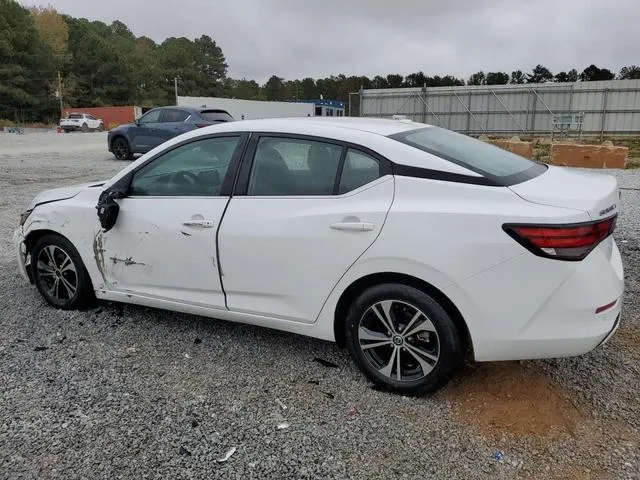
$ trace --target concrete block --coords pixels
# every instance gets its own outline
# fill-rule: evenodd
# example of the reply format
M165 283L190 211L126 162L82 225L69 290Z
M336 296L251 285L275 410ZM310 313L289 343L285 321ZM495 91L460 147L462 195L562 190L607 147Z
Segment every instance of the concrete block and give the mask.
M583 145L561 144L552 144L550 152L549 163L554 165L589 168L625 168L629 150L627 147L620 146L600 145Z

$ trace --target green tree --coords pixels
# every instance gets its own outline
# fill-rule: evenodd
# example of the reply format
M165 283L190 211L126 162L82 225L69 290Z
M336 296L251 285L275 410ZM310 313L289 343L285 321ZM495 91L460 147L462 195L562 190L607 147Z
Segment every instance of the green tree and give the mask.
M396 74L390 74L386 76L386 79L388 87L389 88L399 88L403 86L404 79L402 75Z
M39 35L33 18L28 10L13 0L0 0L0 118L6 118L18 121L29 121L57 117L56 102L49 84L53 74L53 52L46 45Z
M640 67L634 65L631 66L626 66L621 69L619 73L618 78L622 80L631 79L640 79Z
M552 72L541 64L539 64L532 69L532 73L527 75L527 83L542 83L550 81L554 79Z
M471 75L468 81L468 85L485 85L486 83L486 77L484 71L480 71Z
M615 75L610 70L598 68L596 65L592 64L586 68L580 75L580 81L589 81L610 80L614 79Z
M263 88L266 99L271 101L282 100L286 100L286 94L285 87L283 79L273 74L267 81Z
M526 80L525 74L520 70L517 70L512 72L511 76L510 83L515 84L524 84Z
M509 74L502 72L488 72L486 76L486 85L503 85L509 83Z

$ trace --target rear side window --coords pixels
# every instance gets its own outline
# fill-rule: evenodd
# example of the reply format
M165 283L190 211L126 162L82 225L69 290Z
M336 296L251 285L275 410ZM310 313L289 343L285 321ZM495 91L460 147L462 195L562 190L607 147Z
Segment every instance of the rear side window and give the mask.
M339 195L356 189L373 181L380 177L380 166L378 161L372 157L364 153L352 149L348 149L342 173L339 189Z
M526 181L536 177L546 171L547 167L482 141L448 130L436 127L429 127L405 132L389 136L391 138L434 155L471 170L500 185L507 186Z
M323 142L300 139L269 137L263 137L258 142L248 188L248 195L255 196L291 196L332 195L338 171L342 150L341 146Z
M82 119L83 117L83 115L81 114L69 114L68 117L70 119Z
M228 122L233 120L230 114L223 110L205 110L200 113L201 117L206 121L211 122Z
M183 122L189 117L189 113L185 111L179 110L168 109L163 111L162 118L162 123L179 122Z

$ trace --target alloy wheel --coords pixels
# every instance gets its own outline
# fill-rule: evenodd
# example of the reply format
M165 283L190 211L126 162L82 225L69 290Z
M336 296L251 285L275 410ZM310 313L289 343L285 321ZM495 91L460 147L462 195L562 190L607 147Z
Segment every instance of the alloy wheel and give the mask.
M39 253L36 263L36 271L41 284L48 295L53 299L59 302L67 302L73 299L78 289L78 274L75 266L69 254L59 247L55 245L46 245Z
M431 320L417 307L407 302L395 300L387 300L376 303L366 310L360 321L358 328L358 341L361 352L369 363L381 374L395 381L402 382L412 382L428 376L437 364L440 354L440 341L436 330Z

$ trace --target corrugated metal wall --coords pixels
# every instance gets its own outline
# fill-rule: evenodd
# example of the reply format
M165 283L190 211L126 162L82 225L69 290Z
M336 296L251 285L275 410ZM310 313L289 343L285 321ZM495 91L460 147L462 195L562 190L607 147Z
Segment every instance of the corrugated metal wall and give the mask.
M470 134L495 134L550 135L553 129L553 116L559 114L584 113L583 135L640 135L640 80L614 80L610 81L508 85L417 88L362 90L359 95L360 116L373 117L390 117L396 114L405 115L414 120L435 125Z

